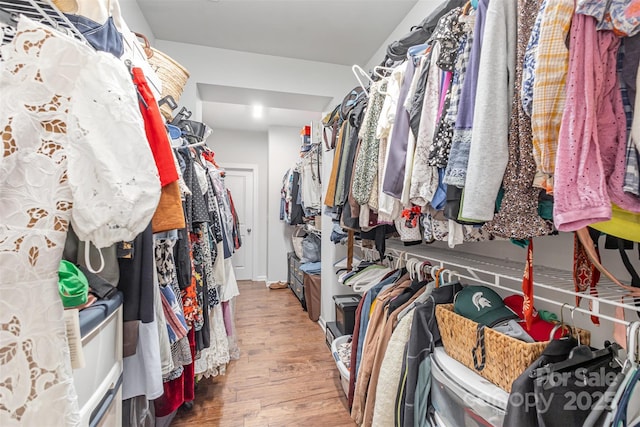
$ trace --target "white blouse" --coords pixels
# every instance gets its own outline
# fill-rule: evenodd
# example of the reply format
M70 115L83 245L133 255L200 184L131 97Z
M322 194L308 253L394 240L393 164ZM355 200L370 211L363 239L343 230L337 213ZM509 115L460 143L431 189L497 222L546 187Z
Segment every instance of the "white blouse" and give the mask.
M0 135L3 151L0 155L0 353L0 392L3 406L0 410L0 425L42 425L44 419L59 425L77 425L79 421L76 393L74 389L61 300L58 293L58 270L70 221L80 239L105 247L122 240L131 240L149 224L160 197L160 185L155 165L146 137L135 91L130 77L124 65L108 54L98 52L70 37L22 17L12 43L2 47L0 67Z

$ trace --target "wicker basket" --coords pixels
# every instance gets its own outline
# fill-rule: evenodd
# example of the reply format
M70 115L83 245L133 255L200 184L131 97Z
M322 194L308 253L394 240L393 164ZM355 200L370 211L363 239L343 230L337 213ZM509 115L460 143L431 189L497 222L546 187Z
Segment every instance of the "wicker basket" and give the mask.
M453 304L441 304L436 307L436 316L445 351L450 356L493 383L506 391L510 392L513 381L523 373L542 353L549 342L527 343L503 334L490 328L485 328L485 345L486 357L484 370L478 371L474 368L472 349L476 346L477 323L453 312ZM590 332L578 329L583 344L590 344Z
M189 71L169 56L154 48L150 48L152 54L149 56L148 61L152 68L156 73L162 82L162 98L170 94L177 103L189 78ZM163 104L160 108L162 114L168 121L173 116L171 108L167 104Z

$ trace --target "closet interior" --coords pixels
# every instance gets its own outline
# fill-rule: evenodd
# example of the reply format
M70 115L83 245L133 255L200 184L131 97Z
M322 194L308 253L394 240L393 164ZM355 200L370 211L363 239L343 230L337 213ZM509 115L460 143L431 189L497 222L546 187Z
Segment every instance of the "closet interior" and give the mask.
M278 57L276 46L244 52L229 40L170 39L162 16L178 9L144 0L0 0L0 269L0 425L128 426L225 425L224 411L237 412L240 425L325 425L322 409L345 411L329 419L360 426L640 426L640 223L640 107L640 8L636 1L546 0L424 0L388 2L388 15L406 6L407 13L374 56L361 64L315 60L312 46ZM296 349L279 352L284 330L301 325L267 312L262 301L253 301L249 321L236 322L243 288L253 297L269 291L268 304L302 311L319 334L290 334L300 340ZM229 2L201 2L205 19L236 7ZM291 127L295 109L315 117ZM258 94L288 121L248 98ZM372 21L380 2L360 2ZM315 393L311 386L326 378L332 390ZM313 340L323 343L322 354L306 355ZM276 7L284 2L252 2L247 8ZM234 389L239 368L248 382ZM252 352L243 353L243 334L252 345ZM294 393L281 401L273 393Z

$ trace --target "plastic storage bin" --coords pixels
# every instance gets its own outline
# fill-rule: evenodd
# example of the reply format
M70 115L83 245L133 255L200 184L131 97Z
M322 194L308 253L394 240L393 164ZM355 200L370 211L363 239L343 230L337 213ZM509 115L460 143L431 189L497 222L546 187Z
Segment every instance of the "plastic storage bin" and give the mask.
M338 370L339 370L341 383L345 396L348 396L349 388L350 372L340 359L338 352L338 347L342 344L348 341L351 337L351 335L345 335L335 339L332 343L331 348L332 354L336 363Z
M326 344L329 349L331 349L332 344L335 339L344 335L338 330L336 322L327 322L326 324L325 335Z
M442 347L437 347L431 357L432 363L432 381L431 390L432 402L437 417L440 421L440 425L463 427L489 426L502 427L509 395L507 392L477 374L446 354Z
M337 295L333 296L335 304L335 315L338 328L343 334L348 335L353 333L355 322L355 313L360 301L361 296L356 294L351 295Z

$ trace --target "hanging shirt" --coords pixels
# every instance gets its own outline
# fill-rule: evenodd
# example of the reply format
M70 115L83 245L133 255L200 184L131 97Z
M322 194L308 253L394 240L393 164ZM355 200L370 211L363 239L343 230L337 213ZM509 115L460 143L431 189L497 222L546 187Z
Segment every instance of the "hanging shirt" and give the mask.
M537 52L539 43L542 20L547 3L547 0L544 0L540 6L526 49L523 62L523 71L521 95L523 109L528 116L531 117L533 100L533 90L535 78L535 72L537 61Z
M409 195L411 203L420 206L424 206L431 201L437 187L437 169L429 165L428 159L430 147L433 141L438 111L440 94L441 73L436 64L439 57L441 47L439 43L434 45L426 59L428 63L424 66L429 68L423 106L421 112L420 125L413 162L413 170Z
M592 16L597 20L597 30L610 30L620 37L632 37L640 32L640 3L636 0L612 0L608 1L596 0L577 0L576 13Z
M383 80L373 83L370 90L370 99L363 123L360 129L359 136L362 140L360 150L360 154L356 160L352 190L354 199L361 205L365 205L368 203L372 193L373 184L377 179L380 139L376 137L376 127L379 120L385 98L381 92L385 91L388 84Z
M407 62L404 63L395 68L388 80L387 87L387 92L378 124L375 136L381 139L380 146L378 166L378 174L377 203L379 215L379 222L390 222L399 216L401 209L399 201L395 198L384 193L383 186L386 170L387 159L389 155L389 139L395 120L395 115L400 94L400 90Z
M473 132L463 201L461 211L461 217L476 220L485 221L493 219L496 197L501 186L509 155L508 146L509 124L515 81L517 35L517 3L512 0L491 0L487 10L487 17L483 43L491 48L482 50L478 74L477 93L475 103Z
M597 32L595 19L585 15L575 15L572 22L569 72L567 84L567 102L561 128L555 173L556 189L554 196L554 222L559 231L573 231L596 222L609 220L612 214L611 203L632 212L640 212L640 202L637 197L623 193L623 181L625 164L626 120L616 76L616 56L620 41L612 32Z
M445 184L464 188L466 177L469 151L474 120L475 101L478 78L478 70L480 61L487 9L490 0L479 0L473 34L473 41L469 55L469 59L460 99L449 159L445 174Z
M404 104L410 89L415 70L415 65L413 60L407 61L406 70L404 74L401 87L396 105L395 119L389 142L389 156L388 154L385 170L385 175L382 188L384 193L397 199L401 199L406 163L407 149L409 130L409 114Z
M543 12L540 34L536 59L531 120L533 139L533 152L537 167L537 174L534 185L547 190L550 195L553 191L553 176L557 154L558 136L563 115L566 95L566 79L569 60L569 51L566 44L574 11L574 0L549 0Z

